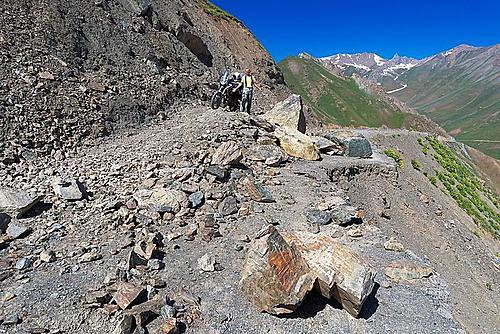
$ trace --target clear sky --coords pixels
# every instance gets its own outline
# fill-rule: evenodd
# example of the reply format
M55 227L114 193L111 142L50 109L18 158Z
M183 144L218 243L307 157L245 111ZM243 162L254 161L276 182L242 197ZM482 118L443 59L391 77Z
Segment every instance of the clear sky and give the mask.
M310 53L317 57L340 53L374 52L385 58L391 58L395 53L416 58L422 58L451 48L460 44L483 46L500 43L500 0L444 0L398 1L378 0L368 1L306 0L302 1L256 0L213 0L212 2L240 19L255 35L277 62L289 55L296 55L303 51Z

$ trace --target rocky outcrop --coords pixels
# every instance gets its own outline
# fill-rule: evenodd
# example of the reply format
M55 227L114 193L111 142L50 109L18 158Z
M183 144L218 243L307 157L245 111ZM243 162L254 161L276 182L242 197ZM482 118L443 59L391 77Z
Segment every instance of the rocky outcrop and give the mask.
M272 109L262 117L271 123L288 129L297 130L302 133L305 133L306 129L306 123L302 102L300 96L295 94L290 96L285 100L276 104Z

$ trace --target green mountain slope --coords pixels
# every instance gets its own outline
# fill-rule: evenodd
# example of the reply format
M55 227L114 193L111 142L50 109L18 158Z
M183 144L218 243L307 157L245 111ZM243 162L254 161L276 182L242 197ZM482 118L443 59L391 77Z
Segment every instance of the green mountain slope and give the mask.
M325 123L332 123L343 126L359 126L378 127L384 125L394 128L398 128L402 126L407 115L395 109L391 106L366 93L359 88L354 80L334 75L327 70L314 60L290 57L283 60L279 65L284 75L287 85L296 93L301 95L304 100L315 112L318 117Z
M397 56L390 59L383 59L373 53L347 54L339 54L319 59L326 69L340 73L347 77L356 75L375 84L391 96L403 102L408 106L436 122L457 139L493 157L500 159L500 44L487 47L475 47L467 45L461 45L446 51L421 60Z
M409 86L393 95L418 111L427 115L459 140L482 151L500 160L500 45L487 48L468 48L451 52L447 55L439 55L424 63L411 69L400 77L399 81Z
M373 93L369 90L360 88L354 79L339 75L329 71L313 58L301 57L288 57L279 64L287 84L295 93L300 94L306 103L323 123L357 127L363 126L374 127L386 126L392 128L411 128L431 132L443 132L433 122L420 115L409 113L389 101L386 97Z

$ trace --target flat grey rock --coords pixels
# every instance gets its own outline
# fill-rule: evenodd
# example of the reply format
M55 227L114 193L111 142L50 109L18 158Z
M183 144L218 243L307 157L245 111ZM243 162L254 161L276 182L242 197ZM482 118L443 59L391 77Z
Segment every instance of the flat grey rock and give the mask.
M25 236L31 232L31 228L22 225L15 222L11 222L8 227L6 231L7 235L12 238L17 239Z
M27 192L22 190L9 188L0 188L0 210L6 213L18 218L28 211L37 203L44 197L42 196L38 196Z
M85 194L85 190L83 186L78 180L72 179L64 180L59 178L53 179L52 185L54 192L60 197L66 200L82 200Z
M311 210L306 211L306 217L307 219L311 224L324 225L328 224L331 220L331 215L327 212L315 209Z

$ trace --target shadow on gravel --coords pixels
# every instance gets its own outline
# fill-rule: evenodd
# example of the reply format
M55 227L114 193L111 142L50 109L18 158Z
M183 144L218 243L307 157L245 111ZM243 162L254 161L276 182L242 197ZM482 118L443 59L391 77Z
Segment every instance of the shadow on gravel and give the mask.
M30 209L30 210L23 214L21 218L33 218L41 214L46 211L48 211L52 208L53 204L51 203L40 202L36 204Z
M314 290L308 294L308 295L297 310L291 314L280 315L279 318L284 318L299 319L297 318L305 319L312 318L327 307L327 305L336 309L342 309L342 305L334 299L328 299L323 296L318 291ZM369 319L376 311L379 305L378 299L375 297L380 285L375 282L373 290L366 300L360 313L358 318L363 319Z
M178 332L179 334L183 334L186 333L187 329L187 325L183 324L185 323L180 322L178 326Z
M359 318L364 319L369 319L376 311L379 305L379 302L377 298L376 299L376 294L380 286L379 284L375 282L372 292L368 297L365 302L359 316Z
M293 313L279 316L281 318L287 318L298 319L296 318L306 319L311 318L315 316L320 312L325 309L327 305L334 308L338 309L342 309L341 304L334 300L330 300L324 297L318 292L316 290L312 290L303 301L300 307Z

